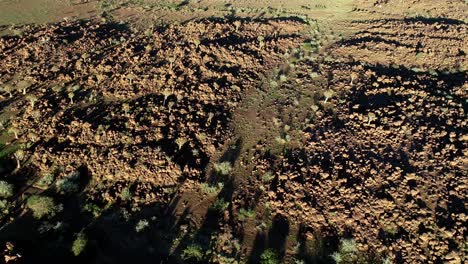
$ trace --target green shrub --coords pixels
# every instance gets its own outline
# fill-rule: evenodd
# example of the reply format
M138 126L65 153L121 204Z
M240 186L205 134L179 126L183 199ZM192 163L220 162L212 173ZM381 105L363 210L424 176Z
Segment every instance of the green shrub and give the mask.
M184 261L200 261L203 259L204 255L202 248L199 245L195 244L191 244L193 245L189 245L186 249L184 249L181 256Z
M226 161L225 162L217 163L214 164L213 168L216 173L220 175L224 176L228 175L231 171L232 170L232 166L230 162Z
M96 205L91 203L87 203L83 206L82 211L85 212L92 214L94 218L96 218L100 216L102 210Z
M32 212L34 217L38 219L45 218L43 217L50 218L54 216L59 212L61 211L61 207L56 204L53 199L53 198L45 196L34 195L30 197L29 197L26 203L26 205Z
M201 183L200 186L202 192L207 195L212 195L216 194L220 192L224 186L224 184L223 183L219 183L215 185L211 185L207 183Z
M139 220L139 221L136 226L135 229L138 232L140 232L147 228L149 226L149 222L147 220L143 219L144 220Z
M34 185L40 188L44 189L48 187L53 183L54 179L54 175L50 173L48 173L41 177Z
M0 198L7 198L12 196L13 194L13 185L8 183L5 181L0 181Z
M73 243L72 246L71 250L75 256L77 256L81 254L84 250L87 244L88 240L86 236L83 232L81 232L77 234L76 238Z
M246 210L248 209L241 208L239 212L239 216L238 216L240 221L244 221L245 219L254 217L255 215L255 211L251 209Z
M212 209L216 211L222 212L226 210L228 208L229 204L228 202L225 202L223 198L220 198L215 201L212 206Z
M60 194L67 195L78 192L79 190L79 172L75 172L64 178L57 181L56 184L57 190Z
M273 249L267 249L261 254L260 259L260 263L263 264L278 264L280 263L278 255Z
M123 200L128 201L132 199L132 194L129 187L124 187L126 188L123 188L120 195L122 199Z
M339 249L338 251L333 253L331 256L336 263L338 264L343 263L353 263L357 262L359 256L358 255L357 245L355 241L352 239L343 239L340 244Z

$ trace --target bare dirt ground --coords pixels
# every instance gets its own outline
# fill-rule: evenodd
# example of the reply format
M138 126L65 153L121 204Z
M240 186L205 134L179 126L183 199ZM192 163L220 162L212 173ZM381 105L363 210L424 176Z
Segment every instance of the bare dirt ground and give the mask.
M125 263L130 261L168 263L465 263L467 254L466 229L467 182L466 131L467 92L466 73L467 28L464 14L468 5L463 1L433 1L367 0L345 1L110 1L61 3L42 10L21 1L0 1L2 36L0 40L0 100L1 156L0 185L1 226L0 232L5 264L50 261ZM20 14L28 8L35 11L28 17Z

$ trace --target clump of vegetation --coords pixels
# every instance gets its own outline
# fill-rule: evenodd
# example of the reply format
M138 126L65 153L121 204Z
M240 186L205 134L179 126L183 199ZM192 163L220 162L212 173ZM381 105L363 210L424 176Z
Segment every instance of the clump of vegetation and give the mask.
M31 82L27 80L23 80L19 82L18 81L17 88L23 93L21 94L26 95L27 89L31 86Z
M369 114L368 112L368 124L369 126L371 122L375 120L376 120L376 115L374 113L370 112Z
M128 201L132 199L132 194L130 190L130 187L126 187L124 188L123 188L120 194L122 200Z
M187 139L180 137L175 140L175 141L177 145L179 150L184 146L187 141Z
M344 263L356 263L358 259L358 251L356 242L352 239L343 239L340 244L339 249L336 253L335 251L331 256L337 264Z
M84 250L87 244L88 240L86 236L83 232L81 232L77 234L76 238L73 243L72 246L71 250L75 256L77 256L81 254Z
M263 174L261 179L262 179L263 182L267 182L271 181L274 177L273 173L271 171L267 171L267 172Z
M333 90L328 90L324 92L325 100L324 102L326 103L332 96L333 98L334 93Z
M12 92L14 91L14 87L8 84L5 84L2 88L2 89L5 93L9 93L8 94L11 99L13 96Z
M255 211L252 209L247 209L241 208L239 211L238 219L241 221L243 221L249 218L253 218L255 215Z
M17 169L20 169L21 165L21 161L24 159L25 155L24 151L20 149L19 149L13 154L17 162Z
M211 195L219 193L224 186L224 184L223 183L219 183L216 185L211 185L207 183L201 183L200 186L201 190L204 194Z
M228 207L229 206L229 202L227 202L223 199L225 198L220 198L215 201L212 206L212 209L216 211L221 212L225 211Z
M61 206L57 205L53 199L53 198L46 196L32 195L34 196L29 197L26 203L26 205L32 212L34 217L38 219L46 218L50 218L54 217L57 213L61 211Z
M0 181L0 198L7 198L11 197L14 193L13 192L13 185L8 183L5 181Z
M30 103L32 108L34 108L35 104L38 100L38 99L35 95L29 94L31 95L27 95L26 98Z
M193 245L189 245L186 249L184 249L181 256L184 261L202 261L204 255L202 247L197 244L191 244Z
M213 168L216 173L223 176L227 176L231 171L232 170L232 166L230 162L226 161L225 162L217 163L214 164Z
M44 189L48 187L53 183L54 179L54 175L52 173L48 173L44 175L33 185L42 189Z
M278 264L280 263L278 255L273 249L267 249L261 254L260 259L260 263L263 264Z
M56 186L57 190L60 194L67 195L78 192L79 190L79 179L80 175L79 172L73 172L73 173L66 177L57 181Z
M103 210L96 205L91 203L87 203L83 206L82 211L85 212L90 213L95 218L99 217L101 215L101 211Z
M144 230L149 226L149 222L145 219L141 219L143 220L139 220L139 221L135 227L136 232L138 232L138 233Z

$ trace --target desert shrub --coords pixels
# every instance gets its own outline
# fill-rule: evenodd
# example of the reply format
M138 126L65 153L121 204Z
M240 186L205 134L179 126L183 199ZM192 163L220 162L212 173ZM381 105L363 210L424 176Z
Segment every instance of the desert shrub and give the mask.
M123 188L120 194L122 200L128 201L132 199L132 194L129 187L124 187L126 188Z
M333 259L337 264L344 263L355 263L358 259L358 253L357 246L356 242L352 239L343 239L340 244L338 251L333 253L331 256Z
M224 184L223 183L219 183L215 185L211 185L207 183L201 183L200 186L201 191L205 194L210 195L216 194L219 193L224 186Z
M52 184L54 180L54 175L50 173L48 173L41 177L34 185L40 188L46 188Z
M251 218L255 216L255 211L251 209L247 209L241 208L239 212L239 214L238 216L240 221L244 221L246 219Z
M5 181L0 181L0 198L7 198L12 196L13 194L13 185L8 183Z
M189 245L186 249L184 249L181 256L184 261L200 261L203 259L204 255L202 247L196 244L191 244L193 245Z
M267 249L261 254L260 259L260 263L263 264L278 264L280 263L278 255L273 249Z
M74 255L77 256L81 254L84 250L87 244L88 240L86 236L83 232L81 232L77 234L76 238L73 243L72 246L71 250Z
M141 221L140 219L135 228L135 230L138 232L140 232L147 228L149 226L149 222L147 220L143 219Z
M96 218L100 216L102 210L97 205L90 203L88 203L83 206L82 211L85 212L92 214L93 217Z
M57 181L56 183L57 191L61 194L67 195L70 194L75 193L79 191L79 172L73 172L73 173L66 177Z
M227 175L231 172L232 168L232 166L230 162L226 161L225 162L217 163L214 164L213 168L216 173L220 175L226 176Z
M223 198L220 198L215 201L212 206L212 209L216 211L222 212L226 210L228 208L229 204L228 202L225 202Z
M32 212L34 217L38 219L45 218L50 218L54 216L59 212L61 211L61 207L57 205L53 199L53 198L45 196L34 195L30 197L29 197L26 203L26 205Z

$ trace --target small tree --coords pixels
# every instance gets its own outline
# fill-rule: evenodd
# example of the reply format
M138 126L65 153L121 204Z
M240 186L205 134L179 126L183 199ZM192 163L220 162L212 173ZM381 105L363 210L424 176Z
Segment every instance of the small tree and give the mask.
M333 98L334 93L333 90L328 90L324 92L325 100L325 104L332 96Z
M18 139L19 137L19 130L15 127L10 127L8 130L8 132L14 134L15 139Z
M14 90L13 86L9 85L10 84L5 84L3 87L3 91L7 93L8 93L8 94L10 98L14 96L13 95L12 93Z
M34 217L38 219L47 218L51 218L57 214L61 209L55 202L52 197L44 196L34 195L30 197L29 197L26 203L26 205L32 212Z
M76 235L76 238L73 243L72 246L71 250L75 256L77 256L81 254L84 250L87 244L88 240L86 236L83 232L81 232Z
M24 151L20 149L18 150L13 154L17 162L17 169L20 169L21 165L21 161L24 159L25 155Z
M374 113L370 112L369 114L368 112L368 125L370 125L370 123L376 119L376 115Z
M9 182L4 181L0 181L0 198L8 198L12 196L13 194L13 185L8 183Z
M241 21L237 20L234 22L235 30L237 32L238 32L241 25Z
M38 98L34 95L30 94L32 95L27 95L26 97L27 99L30 103L33 109L35 104L38 100Z
M171 94L172 96L172 92L171 91L166 89L166 91L165 89L162 93L164 97L163 105L165 105L167 99Z
M25 95L26 95L27 89L31 86L31 82L27 80L23 80L19 82L18 81L17 87L21 92L22 90L22 94Z
M73 99L75 95L74 92L70 91L71 92L67 92L69 93L67 94L69 99L70 99L71 104L73 104Z

